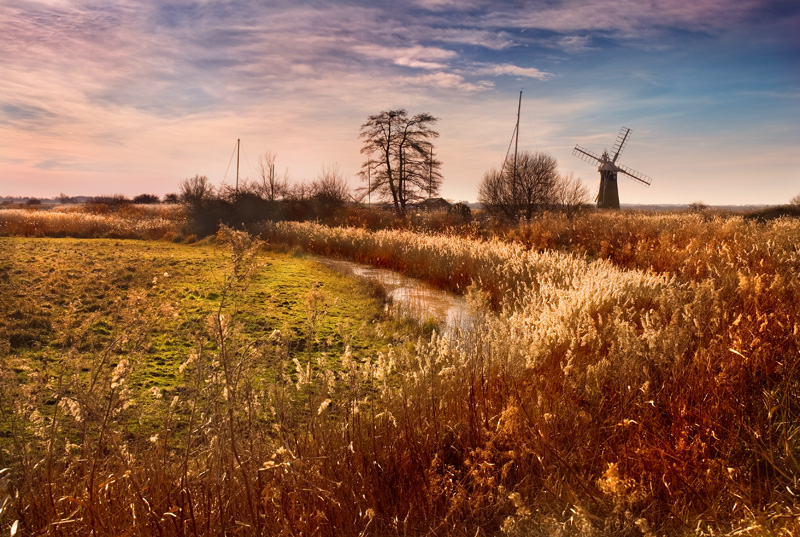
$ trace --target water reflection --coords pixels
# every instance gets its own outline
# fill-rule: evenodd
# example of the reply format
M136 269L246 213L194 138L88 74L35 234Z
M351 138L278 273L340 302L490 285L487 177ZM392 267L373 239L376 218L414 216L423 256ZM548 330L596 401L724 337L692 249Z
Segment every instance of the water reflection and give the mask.
M408 277L397 272L344 260L325 258L314 258L320 263L343 273L376 282L382 286L391 300L392 306L422 322L434 318L441 326L445 333L451 332L458 328L466 329L469 323L469 316L467 312L466 303L463 297L435 288L417 279Z

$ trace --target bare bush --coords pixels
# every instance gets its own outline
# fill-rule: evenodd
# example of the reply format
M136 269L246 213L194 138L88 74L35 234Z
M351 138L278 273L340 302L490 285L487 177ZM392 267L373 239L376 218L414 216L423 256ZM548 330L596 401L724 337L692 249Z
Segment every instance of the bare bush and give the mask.
M323 167L316 181L313 182L310 188L313 197L325 205L341 206L350 200L350 189L347 180L336 164Z
M183 203L191 205L197 205L212 198L214 194L214 188L207 176L201 175L197 175L180 181L179 186L179 197Z
M566 214L569 218L573 217L576 213L588 207L590 199L588 188L581 180L571 173L559 177L555 187L554 196L555 206Z

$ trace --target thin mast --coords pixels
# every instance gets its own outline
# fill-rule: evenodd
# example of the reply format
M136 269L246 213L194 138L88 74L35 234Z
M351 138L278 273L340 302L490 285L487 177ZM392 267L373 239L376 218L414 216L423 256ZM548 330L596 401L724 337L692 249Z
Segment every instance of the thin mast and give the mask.
M517 159L518 147L519 129L521 105L522 91L521 89L519 98L517 119L515 129L515 144L514 163L512 179L512 189L513 203L516 204L517 200L516 184L517 174ZM515 218L517 212L514 206L514 210Z
M432 175L433 153L433 146L431 142L430 147L429 170L429 200L432 196Z
M235 192L238 196L239 173L239 159L240 143L240 139L237 138L237 162L236 183Z

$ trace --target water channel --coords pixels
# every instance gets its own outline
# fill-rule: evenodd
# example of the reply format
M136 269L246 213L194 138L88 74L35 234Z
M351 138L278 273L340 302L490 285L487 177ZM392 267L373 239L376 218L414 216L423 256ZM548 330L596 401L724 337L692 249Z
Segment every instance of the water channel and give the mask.
M463 297L433 287L417 279L409 277L395 271L344 260L320 257L314 257L316 261L343 274L360 278L377 283L385 290L390 301L391 307L424 323L433 318L438 322L445 334L451 333L457 329L467 330L471 319Z

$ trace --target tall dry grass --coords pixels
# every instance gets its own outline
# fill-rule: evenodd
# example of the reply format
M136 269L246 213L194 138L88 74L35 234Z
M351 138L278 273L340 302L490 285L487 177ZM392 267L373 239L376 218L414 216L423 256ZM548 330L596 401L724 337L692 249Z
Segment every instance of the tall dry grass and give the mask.
M323 255L339 255L403 270L457 290L474 281L475 296L484 297L483 324L447 355L443 369L456 380L448 390L439 383L421 400L431 402L416 414L430 417L423 438L435 437L435 430L469 430L467 445L455 443L459 470L448 478L462 484L483 473L465 472L464 462L480 455L489 457L482 469L498 488L512 468L523 469L510 483L527 488L511 493L523 513L551 513L554 504L577 511L596 530L635 533L643 528L727 531L752 524L754 528L780 527L799 513L795 495L798 476L798 352L800 288L797 279L799 223L786 220L761 225L736 218L705 221L693 216L662 217L643 227L640 217L617 216L610 231L594 229L606 241L623 231L642 265L679 267L664 274L618 268L619 261L587 261L583 256L528 250L520 244L398 232L375 232L285 223L268 227L266 234L273 242L297 245ZM671 247L645 248L647 232L658 228ZM467 487L459 497L454 488L448 500L463 498L463 509L476 499L476 489ZM523 522L540 526L541 516L525 516ZM420 370L412 372L413 379L427 378Z
M119 238L157 240L164 239L170 240L178 238L184 234L185 216L183 207L175 205L162 206L156 205L123 205L114 209L105 204L87 204L74 206L58 206L51 209L33 208L0 210L0 236L52 237L99 238Z
M376 232L287 223L265 226L263 236L271 243L393 267L464 292L477 315L470 331L396 346L361 364L346 350L336 367L328 367L321 352L317 363L287 363L288 336L278 334L255 344L238 336L236 299L246 288L258 245L244 234L231 232L232 266L220 310L211 317L181 369L186 388L175 400L163 401L164 427L156 437L142 440L124 432L121 417L138 411L125 404L125 377L136 366L137 326L157 325L157 306L130 306L131 339L125 339L127 366L98 365L89 376L68 369L44 376L25 393L3 392L2 417L12 421L15 447L8 505L0 522L32 534L239 535L792 535L799 532L800 393L797 263L798 222L783 221L755 226L735 219L713 221L702 229L706 240L683 248L692 254L652 251L648 259L682 258L687 271L631 268L586 253L540 252L520 244L403 232ZM283 364L283 373L268 381L259 374L265 363ZM648 228L619 214L617 232ZM306 296L309 324L318 317L318 300ZM31 409L48 407L52 415L38 419ZM692 223L673 221L674 235Z

